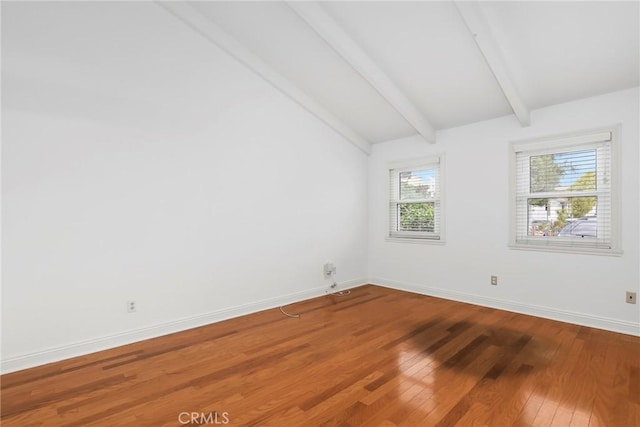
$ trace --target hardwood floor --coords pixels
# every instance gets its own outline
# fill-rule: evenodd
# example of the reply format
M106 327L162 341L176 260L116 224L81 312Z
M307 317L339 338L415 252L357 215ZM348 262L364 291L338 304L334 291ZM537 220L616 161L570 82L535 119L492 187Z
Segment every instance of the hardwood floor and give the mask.
M5 375L1 379L3 426L169 426L210 424L277 426L379 425L384 426L600 426L615 427L640 426L640 338L366 285L343 297L329 295L289 306L286 310L302 314L300 318L288 318L276 309L61 362Z

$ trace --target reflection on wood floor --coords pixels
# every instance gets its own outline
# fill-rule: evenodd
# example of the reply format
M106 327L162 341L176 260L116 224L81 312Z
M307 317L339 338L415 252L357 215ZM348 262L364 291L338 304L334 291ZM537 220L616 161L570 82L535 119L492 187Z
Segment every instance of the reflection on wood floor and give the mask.
M524 425L543 426L640 426L640 338L373 286L364 286L343 297L327 296L288 306L289 311L302 314L299 319L286 317L276 309L45 366L2 376L2 425L7 426L168 426L206 424L294 426L361 425L412 426Z

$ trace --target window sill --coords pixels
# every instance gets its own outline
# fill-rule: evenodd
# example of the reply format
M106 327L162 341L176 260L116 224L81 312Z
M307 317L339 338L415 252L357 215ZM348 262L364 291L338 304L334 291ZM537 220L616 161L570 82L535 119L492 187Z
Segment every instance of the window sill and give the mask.
M442 239L419 238L399 237L392 237L388 236L384 239L388 242L395 243L406 243L417 244L438 245L444 245L445 241Z
M525 244L515 244L509 244L509 248L513 250L537 251L574 254L608 256L622 256L624 251L617 249L592 248L584 247L575 247L555 245Z

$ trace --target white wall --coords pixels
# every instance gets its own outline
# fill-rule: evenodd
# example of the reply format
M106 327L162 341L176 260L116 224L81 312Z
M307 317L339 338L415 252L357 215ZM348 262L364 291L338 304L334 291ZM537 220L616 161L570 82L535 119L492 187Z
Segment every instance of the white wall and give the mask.
M321 272L325 261L335 261L338 281L348 285L360 284L366 279L367 197L367 157L322 123L156 5L142 2L115 3L3 3L2 194L3 200L2 349L3 371L10 371L324 293L327 283ZM138 312L129 315L124 306L129 299L138 302Z
M417 138L409 138L375 145L369 163L369 278L374 283L434 295L636 334L640 334L639 306L625 303L625 290L640 291L638 265L639 260L638 151L639 92L637 88L532 111L532 126L522 129L513 117L506 117L437 132L437 144L430 145ZM622 246L625 253L620 257L512 250L507 247L509 215L508 198L508 143L514 140L577 131L622 123L621 147L622 159ZM387 162L428 155L442 152L446 157L445 186L446 196L446 244L440 245L397 243L385 240L387 229ZM499 286L490 286L490 275L498 275Z
M375 145L369 161L357 148L152 3L3 3L2 7L2 140L2 370L7 372L321 294L327 284L320 271L324 261L336 262L339 281L347 285L361 284L368 275L374 283L634 333L638 332L639 306L624 304L624 290L639 290L638 89L630 90L533 111L531 128L521 128L512 116L439 132L435 146L414 138ZM511 140L579 130L622 122L623 257L609 257L507 250L507 143ZM433 245L386 242L387 162L432 154L446 153L446 245ZM138 313L126 314L125 302L137 301ZM491 274L499 275L499 287L488 285Z

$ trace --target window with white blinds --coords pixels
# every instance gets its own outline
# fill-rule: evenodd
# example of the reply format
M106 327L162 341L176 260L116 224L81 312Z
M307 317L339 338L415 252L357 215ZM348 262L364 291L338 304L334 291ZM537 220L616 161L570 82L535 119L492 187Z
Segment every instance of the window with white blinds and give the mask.
M615 129L586 133L569 137L540 140L512 144L515 187L515 210L513 222L512 244L521 248L543 249L583 252L614 252L618 243L614 232L616 224L615 193L614 147Z
M416 162L392 165L389 171L389 237L394 238L441 240L442 222L441 167L441 158L437 157Z

